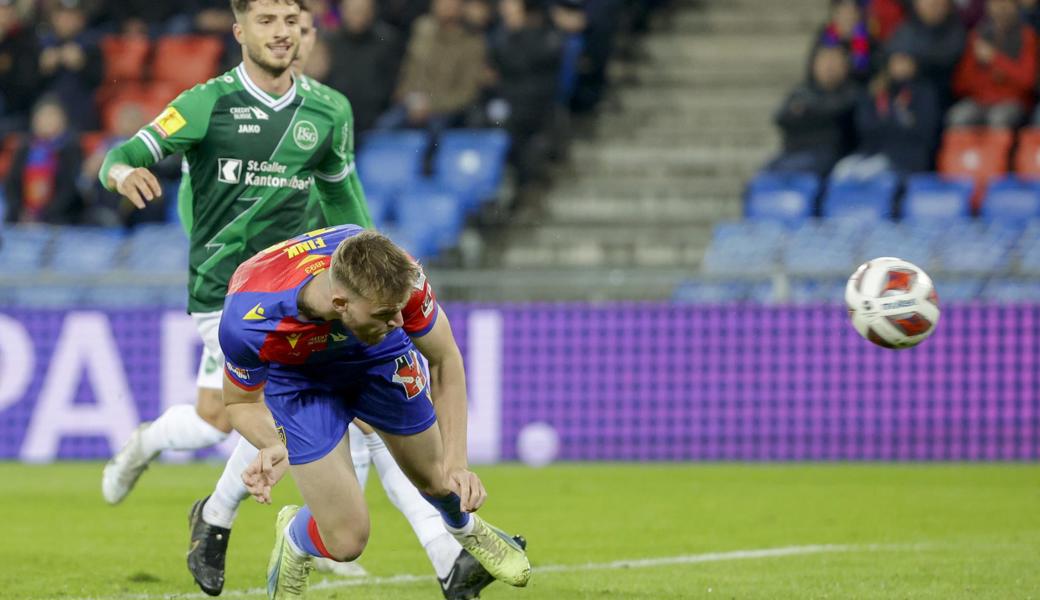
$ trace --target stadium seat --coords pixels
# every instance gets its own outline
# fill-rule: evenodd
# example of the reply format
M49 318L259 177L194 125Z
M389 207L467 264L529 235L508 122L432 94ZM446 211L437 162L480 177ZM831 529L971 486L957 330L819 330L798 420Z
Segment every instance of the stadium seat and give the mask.
M141 275L180 275L187 272L189 247L185 231L177 224L145 224L135 228L126 244L126 268Z
M990 182L981 207L981 215L985 221L1011 227L1024 227L1031 219L1040 217L1040 183L1027 181L1014 177L1006 177Z
M121 83L141 80L146 72L146 66L151 45L150 41L147 36L139 35L105 35L100 43L104 64L104 75L106 83Z
M775 272L778 259L786 232L780 223L769 221L721 222L715 226L712 239L703 261L703 269L706 273L725 276L742 275L756 275L769 276Z
M218 74L219 61L224 50L223 44L218 37L200 35L164 36L157 41L152 66L152 75L155 80L171 83L182 90L204 82Z
M1040 296L1040 281L1035 280L1003 279L993 279L986 284L981 293L981 299L1003 303L1023 303L1034 304Z
M905 220L924 220L932 222L962 220L970 217L971 199L973 184L971 180L947 178L930 174L911 176L908 180L902 206L902 215Z
M856 266L859 236L855 234L855 230L824 221L808 221L793 232L788 239L783 253L782 262L785 271L790 274L812 276L824 276L843 275L848 276Z
M140 308L154 308L160 301L160 289L152 286L134 285L123 285L106 284L85 287L80 301L83 306L111 309Z
M366 190L372 190L382 194L395 194L404 188L414 184L421 179L426 149L429 144L429 136L426 132L416 131L402 131L398 132L373 132L367 135L364 143L360 148L357 155L357 167L359 176Z
M678 284L671 299L675 302L685 304L727 304L735 302L745 301L749 298L751 282L738 280L689 280Z
M456 245L465 221L465 204L461 197L452 190L435 184L419 184L402 192L395 203L397 225L399 230L409 231L429 228L434 235L438 249L443 250Z
M990 179L1007 173L1009 165L1009 154L1014 139L1011 131L982 128L955 128L949 130L944 134L938 158L938 171L945 176L971 178L975 183L973 205L977 206L986 182Z
M822 212L823 217L836 217L869 221L878 221L891 218L893 214L893 202L898 184L897 178L893 175L885 175L862 181L855 180L831 181L823 199Z
M1040 275L1040 220L1033 220L1024 230L1017 247L1018 263L1017 269L1019 273L1036 277Z
M14 306L25 308L44 309L66 309L78 307L83 299L84 291L81 286L73 285L44 285L29 284L14 286L11 301Z
M746 199L745 214L748 219L772 220L792 225L801 224L813 214L815 200L820 188L820 181L817 176L810 174L791 174L761 173L749 183Z
M961 224L951 224L939 237L936 244L936 257L943 272L968 274L987 275L1008 271L1010 267L1010 251L1016 238L1003 228L989 227L985 224L969 222Z
M843 304L847 278L823 277L811 277L807 278L797 277L791 280L789 286L789 301L796 304L817 304L821 303L836 304Z
M411 227L403 228L396 226L388 226L382 229L382 233L406 250L411 256L419 260L423 260L436 257L439 250L435 232L427 227Z
M170 85L165 83L152 83L150 84L135 84L108 86L101 88L96 95L98 103L101 107L102 124L105 131L112 132L115 128L116 116L122 107L129 104L135 104L139 106L147 121L161 114L168 102L172 100L176 93Z
M962 303L975 301L979 299L984 283L982 279L969 277L958 277L949 279L945 277L933 278L934 288L939 300L940 307L950 303Z
M1018 143L1014 158L1014 165L1016 173L1021 177L1027 179L1040 179L1040 128L1024 128L1019 132Z
M858 264L884 256L893 256L909 261L926 270L930 268L933 262L933 250L935 241L941 232L941 227L932 227L928 224L908 223L903 224L879 223L866 234L861 247Z
M393 221L394 209L393 196L382 192L376 189L372 190L365 188L365 199L374 225L376 229L381 229Z
M52 227L21 225L5 228L0 236L0 271L7 275L19 275L34 274L41 270L47 260L54 231Z
M56 229L56 236L50 268L58 273L79 275L98 274L113 270L117 265L117 261L123 242L122 232L118 230L84 227L62 227Z
M434 177L439 184L448 188L463 196L471 208L482 201L494 198L503 177L510 141L508 134L498 128L485 130L455 130L444 132L438 140L436 153L434 157Z

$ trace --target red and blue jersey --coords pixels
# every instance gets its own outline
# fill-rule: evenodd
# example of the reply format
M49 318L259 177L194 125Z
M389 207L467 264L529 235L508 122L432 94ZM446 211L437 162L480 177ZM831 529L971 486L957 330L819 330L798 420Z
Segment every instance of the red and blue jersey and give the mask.
M309 321L299 315L297 299L302 288L317 274L329 268L332 254L341 241L365 230L354 225L345 225L315 231L272 246L240 265L230 281L220 326L220 344L225 356L225 372L229 379L241 388L252 391L264 386L267 395L291 393L307 390L333 392L349 388L357 382L350 381L353 373L379 362L396 359L413 348L409 337L420 337L433 329L439 310L432 288L421 270L410 300L402 311L404 326L389 333L379 344L367 345L359 340L338 321Z

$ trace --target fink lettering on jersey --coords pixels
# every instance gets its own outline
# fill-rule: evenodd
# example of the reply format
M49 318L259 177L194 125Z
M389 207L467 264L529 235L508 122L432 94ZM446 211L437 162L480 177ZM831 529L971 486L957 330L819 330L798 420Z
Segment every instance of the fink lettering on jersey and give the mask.
M297 243L293 245L285 250L288 258L294 258L304 253L320 248L325 248L326 244L323 238L318 237L306 241Z
M238 134L257 134L261 133L261 129L260 125L256 124L240 124L238 130Z

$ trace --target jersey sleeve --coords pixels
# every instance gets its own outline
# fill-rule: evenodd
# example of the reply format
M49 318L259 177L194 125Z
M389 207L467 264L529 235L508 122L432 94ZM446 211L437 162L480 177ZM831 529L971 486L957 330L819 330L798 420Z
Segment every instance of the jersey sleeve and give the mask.
M336 116L332 132L333 140L330 148L314 172L315 185L318 190L318 203L328 225L356 224L368 228L373 227L360 179L357 173L355 162L353 120L350 104L344 97L340 97L341 101L336 103Z
M132 138L109 151L99 174L99 178L104 186L111 191L116 191L108 187L108 173L114 164L125 164L135 168L148 167L175 153L196 145L205 135L208 128L212 110L217 98L215 85L209 83L198 85L182 93L175 99L150 123L141 128Z
M221 320L219 331L219 342L225 358L225 373L228 379L240 388L247 391L257 391L267 382L268 366L259 356L259 348L262 343L263 333L251 331L239 324L244 317L226 309ZM260 344L254 342L253 337L258 337L262 340Z
M439 308L431 285L421 268L411 296L402 313L404 321L403 328L406 334L412 337L421 337L427 334L433 327L436 322L439 312Z

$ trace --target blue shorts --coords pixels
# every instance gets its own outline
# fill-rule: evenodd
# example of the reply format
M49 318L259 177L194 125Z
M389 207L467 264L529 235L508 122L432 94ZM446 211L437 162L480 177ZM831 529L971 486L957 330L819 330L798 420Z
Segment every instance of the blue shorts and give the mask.
M354 382L342 391L328 392L311 390L265 396L265 401L274 418L275 424L287 447L290 464L304 464L318 460L326 455L342 440L351 421L357 417L379 430L396 435L412 435L423 432L437 421L429 393L429 373L414 347L395 359L383 361L343 373L344 382Z

